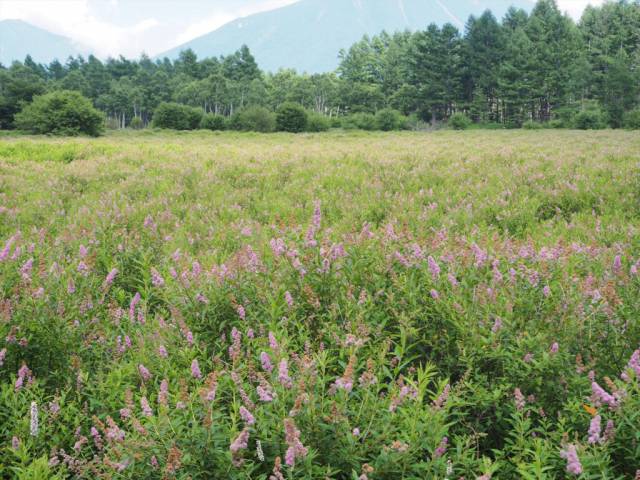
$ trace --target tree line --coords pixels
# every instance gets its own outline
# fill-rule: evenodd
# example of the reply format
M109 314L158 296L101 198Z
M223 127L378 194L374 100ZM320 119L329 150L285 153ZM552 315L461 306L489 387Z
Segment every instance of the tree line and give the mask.
M64 65L57 60L47 65L38 64L29 57L8 67L0 66L0 129L13 128L15 115L36 96L56 90L78 91L106 115L108 125L114 128L149 124L159 106L171 102L198 109L207 114L231 118L248 109L258 107L271 111L293 102L316 114L334 119L360 115L358 122L367 122L376 112L393 110L418 122L439 123L462 113L475 122L517 127L533 122L567 125L581 112L590 112L613 128L623 126L627 117L640 103L640 0L611 2L598 7L587 7L578 23L560 12L554 0L538 0L531 13L512 7L500 21L490 11L469 18L463 32L450 24L439 26L431 24L423 31L386 33L364 38L339 54L340 64L335 72L309 75L286 69L274 73L262 72L246 45L231 55L199 60L192 50L183 51L175 62L167 58L154 61L144 54L140 59L111 58L103 62L94 56L69 58Z

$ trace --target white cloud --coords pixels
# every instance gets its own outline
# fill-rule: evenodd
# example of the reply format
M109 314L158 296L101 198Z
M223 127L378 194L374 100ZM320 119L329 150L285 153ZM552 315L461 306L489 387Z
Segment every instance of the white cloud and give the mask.
M561 11L566 12L576 21L580 19L582 13L588 4L595 6L602 4L604 2L601 0L558 0L558 6Z
M47 30L69 37L81 46L86 47L100 57L115 56L121 54L128 56L137 56L145 47L144 34L159 25L158 19L150 18L145 19L130 27L120 26L96 17L91 11L88 0L0 0L0 19L13 18L20 19ZM117 0L111 0L111 6L117 9Z

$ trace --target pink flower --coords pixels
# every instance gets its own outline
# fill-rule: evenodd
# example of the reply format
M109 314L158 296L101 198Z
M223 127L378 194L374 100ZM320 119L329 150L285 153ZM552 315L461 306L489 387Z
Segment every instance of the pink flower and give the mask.
M269 332L268 335L270 348L274 351L277 351L279 346L277 341L273 332Z
M433 289L431 289L430 294L432 298L436 300L440 298L440 296L437 290Z
M148 401L146 397L144 395L140 400L141 409L144 416L149 417L153 416L153 413Z
M165 346L164 345L160 345L158 348L158 353L162 358L166 358L168 357L168 353Z
M197 379L201 379L202 377L201 370L200 372L199 364L197 358L192 361L191 367L191 371L193 378Z
M246 313L244 307L241 305L240 304L237 308L237 313L241 320L245 320L246 318Z
M272 402L275 397L275 395L268 386L262 387L264 386L257 386L256 391L261 402Z
M300 442L300 432L291 418L287 418L284 420L285 432L285 440L289 448L287 450L285 456L285 461L288 466L294 467L296 458L300 458L305 457L308 453L308 449Z
M589 430L588 433L589 434L588 441L589 444L593 444L598 443L601 439L600 435L601 433L601 415L597 415L591 419Z
M2 348L4 349L0 350L0 367L3 366L5 358L6 358L7 349L6 348Z
M261 362L263 370L269 373L271 373L273 369L273 364L272 366L271 360L269 356L266 352L262 352L260 355Z
M451 388L449 384L446 384L444 388L442 393L439 396L433 403L433 404L436 409L441 409L444 405L449 397L450 389Z
M233 454L237 454L240 450L248 449L249 431L247 427L245 427L231 444L230 446L230 450Z
M162 287L165 283L164 279L163 278L158 271L154 268L151 269L152 284L156 287Z
M289 291L286 291L285 294L285 300L290 309L291 308L292 308L294 304L294 301L292 296Z
M611 408L614 408L618 406L618 402L616 398L612 395L605 391L595 380L592 384L592 400L594 405L598 406L603 405L607 405Z
M280 383L287 388L291 388L293 385L292 380L289 376L288 367L288 363L286 359L281 359L279 366L279 376L278 378Z
M143 364L139 364L138 368L140 375L144 381L148 381L151 377L152 376L150 372Z
M556 354L559 350L559 344L556 342L555 342L551 345L550 349L550 353L552 354Z
M240 415L244 422L248 425L252 425L255 423L255 419L253 415L243 406L241 406L239 410Z
M561 451L560 454L561 458L567 459L567 465L566 469L568 473L575 475L580 475L582 472L582 466L578 457L575 445L568 445L566 449Z
M439 277L441 270L438 264L435 259L431 256L428 256L428 260L427 258L430 273L431 273L433 279L435 280Z
M439 458L443 456L446 452L447 447L448 443L448 439L445 435L445 437L443 437L439 445L435 450L433 456L435 458Z
M105 280L105 286L110 286L119 272L117 268L113 268L106 277Z
M520 411L523 410L526 404L525 398L520 389L516 388L514 391L514 396L516 407L516 409Z
M549 286L547 285L545 285L543 289L543 295L548 298L549 297L551 296L551 290Z

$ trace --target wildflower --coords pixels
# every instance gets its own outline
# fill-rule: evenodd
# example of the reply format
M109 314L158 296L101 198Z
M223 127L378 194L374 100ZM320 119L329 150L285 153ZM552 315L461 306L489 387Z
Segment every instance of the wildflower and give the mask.
M532 353L528 353L523 357L523 361L526 363L530 363L532 361L534 357Z
M435 259L431 256L428 256L428 260L427 258L430 273L431 273L433 279L435 280L439 277L441 270L438 264Z
M597 382L593 381L592 384L592 402L597 406L604 404L609 406L610 408L614 408L618 406L618 402L616 398L612 395L605 391Z
M125 432L119 428L115 421L111 417L107 417L107 424L109 425L106 431L106 437L108 441L113 442L120 442L124 440L125 436Z
M292 308L294 303L293 298L289 291L286 291L285 294L285 300L290 309L291 308Z
M361 433L359 428L355 427L352 431L352 435L355 437L359 437Z
M230 446L230 450L233 454L237 454L241 450L248 448L249 432L248 427L245 427L231 444Z
M279 366L279 376L278 378L280 383L287 388L291 388L293 385L292 380L289 376L287 359L281 359Z
M294 467L296 458L305 457L308 453L308 449L300 442L300 432L297 428L292 418L288 418L284 420L285 434L285 440L288 446L285 456L285 462L289 467Z
M256 440L256 454L258 458L261 462L264 462L265 459L262 447L261 442L260 440Z
M560 454L561 458L567 459L567 464L566 469L568 473L575 475L580 475L582 472L582 466L578 457L575 445L568 445L566 449L561 451Z
M129 313L129 317L132 322L135 320L135 310L141 299L140 293L136 292L130 303Z
M6 358L7 349L6 348L2 348L4 349L0 350L0 367L3 366L5 358Z
M439 299L440 296L437 290L433 289L431 289L430 294L432 298L436 300Z
M518 410L519 411L523 410L526 404L525 398L520 389L519 388L515 388L514 393L514 397L517 411Z
M237 308L237 313L241 320L245 320L246 318L246 313L244 308L242 305L238 305Z
M269 356L266 352L262 351L260 355L260 358L263 370L269 373L271 373L273 369L273 364L272 366L271 360Z
M244 422L248 425L252 425L255 423L255 419L253 415L243 406L241 406L239 410L240 415Z
M15 235L11 237L10 237L5 244L4 248L0 252L0 262L6 260L8 257L13 244L17 238L19 236Z
M92 426L90 430L91 435L93 439L95 445L98 450L102 450L103 447L103 443L102 438L98 430L97 430L95 426Z
M446 384L443 390L443 391L433 403L433 404L436 409L440 409L443 407L447 400L449 396L450 390L450 384Z
M480 267L484 265L488 258L487 252L483 250L475 243L473 243L471 247L475 256L475 266L479 268Z
M36 402L32 400L30 410L30 435L34 437L38 435L39 430L38 413L38 406Z
M199 364L197 359L194 359L191 364L191 373L194 379L201 379L202 377L201 370L200 372Z
M144 416L149 417L153 416L153 413L148 401L146 397L144 395L140 400L141 409Z
M164 345L160 345L158 348L158 353L162 358L166 358L168 357L168 353L165 346Z
M121 408L119 412L121 419L125 420L126 419L130 418L131 414L131 410L127 408Z
M640 378L640 348L639 350L634 351L629 360L626 370L634 372L636 377ZM626 381L629 381L629 377L627 372L622 372L621 378Z
M143 364L139 364L138 368L141 378L142 376L143 381L148 381L151 377L152 376L150 372Z
M548 298L549 297L551 296L551 290L549 286L547 285L545 285L543 289L543 295Z
M614 259L613 267L613 271L615 274L619 274L621 272L622 268L621 256L620 255L616 255Z
M34 261L33 258L29 258L22 266L20 269L20 273L24 281L30 281L31 279L31 275Z
M257 386L256 389L257 395L258 393L259 399L263 402L272 402L275 397L275 395L269 387Z
M279 456L275 458L274 467L272 471L273 474L269 477L269 480L285 480L285 478L282 473L281 470L281 459Z
M601 415L597 415L591 419L589 430L588 433L589 434L588 441L589 444L594 444L600 442L601 438L600 436L601 432Z
M150 464L153 469L157 469L159 465L157 458L155 455L153 455L150 460Z
M89 272L89 268L85 263L84 261L80 261L78 264L77 269L78 273L79 273L83 276L88 276Z
M14 450L18 450L20 446L20 440L18 437L14 436L12 438L12 449Z
M353 378L355 365L357 360L355 355L351 355L348 363L345 369L343 376L337 379L334 384L334 389L343 389L348 393L352 391L353 387Z
M443 437L440 443L436 449L435 450L433 456L435 458L439 458L443 456L446 452L447 447L448 443L448 439L445 435L445 437Z
M494 334L498 332L502 327L502 321L500 317L496 317L494 321L494 323L491 330Z
M104 283L105 287L107 287L111 285L119 272L117 268L113 268L106 277Z
M152 284L156 287L160 287L164 286L165 282L163 278L158 271L154 268L152 268L151 271L151 276Z
M615 436L615 426L614 421L610 419L607 422L603 436L600 443L604 443L613 440Z
M269 332L268 334L269 344L271 349L275 351L277 351L279 347L278 343L273 332Z
M556 342L555 342L551 345L550 349L550 353L552 354L556 354L559 350L559 344Z

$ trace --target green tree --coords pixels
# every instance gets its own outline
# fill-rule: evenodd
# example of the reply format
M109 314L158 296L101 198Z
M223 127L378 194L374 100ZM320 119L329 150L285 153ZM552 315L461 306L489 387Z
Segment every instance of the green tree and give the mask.
M58 91L35 97L32 103L27 105L15 116L15 120L17 128L37 134L75 135L84 134L94 136L99 136L103 132L104 119L103 115L93 107L91 101L75 91Z

